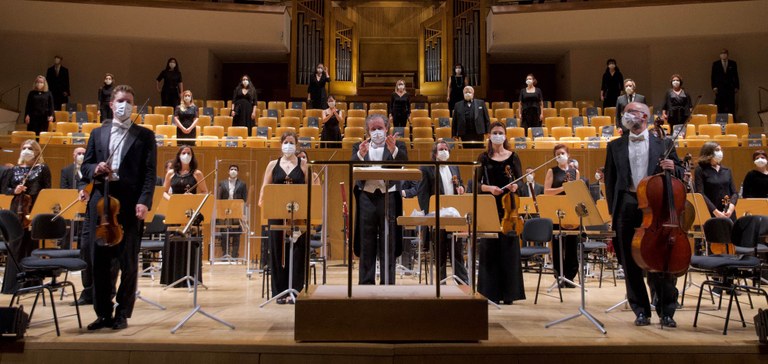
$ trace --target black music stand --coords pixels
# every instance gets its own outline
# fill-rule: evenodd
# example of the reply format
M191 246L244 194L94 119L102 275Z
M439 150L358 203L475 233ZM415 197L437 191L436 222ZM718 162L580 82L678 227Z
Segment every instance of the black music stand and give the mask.
M579 288L583 285L583 280L580 276L580 285L564 277L564 261L563 238L565 235L563 231L563 225L576 225L579 221L576 214L565 211L565 207L569 206L570 200L564 195L541 195L537 197L537 203L540 217L544 218L548 218L554 221L558 221L559 230L558 237L558 245L560 250L558 276L554 284L547 290L549 294L555 286L565 282Z

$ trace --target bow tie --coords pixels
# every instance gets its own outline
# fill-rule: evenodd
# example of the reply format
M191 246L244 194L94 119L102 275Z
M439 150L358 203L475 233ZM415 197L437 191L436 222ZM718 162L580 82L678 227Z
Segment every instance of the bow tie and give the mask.
M629 137L630 141L634 143L636 142L640 142L645 140L645 136L641 134L642 135L637 136L631 135Z
M130 128L131 124L127 122L126 123L115 121L113 119L113 125L120 129L126 130Z

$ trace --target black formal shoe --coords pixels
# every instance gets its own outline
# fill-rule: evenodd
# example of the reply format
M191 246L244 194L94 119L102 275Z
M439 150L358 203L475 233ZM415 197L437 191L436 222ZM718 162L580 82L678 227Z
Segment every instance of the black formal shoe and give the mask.
M286 298L278 298L276 301L277 304L282 305L286 304L287 302Z
M112 329L115 330L121 330L127 328L128 326L126 317L122 315L119 315L115 316L114 321L112 325Z
M77 304L78 306L91 305L93 304L92 300L87 300L81 297L77 300ZM75 303L71 301L70 306L75 306Z
M634 322L635 326L646 326L650 325L651 321L649 317L648 317L643 313L639 313L641 314L638 314L635 321Z
M676 328L677 326L676 321L670 316L664 316L661 320L661 324L663 327Z
M114 326L113 325L113 319L111 318L107 318L99 317L93 322L87 326L87 330L92 331Z

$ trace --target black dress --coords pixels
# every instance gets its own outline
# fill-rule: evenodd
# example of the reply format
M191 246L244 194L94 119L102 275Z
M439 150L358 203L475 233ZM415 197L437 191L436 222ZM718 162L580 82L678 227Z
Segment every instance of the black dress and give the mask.
M521 127L526 128L535 127L539 127L542 125L542 121L540 117L542 112L541 105L543 98L542 92L539 88L535 88L534 92L527 92L526 88L523 88L520 92L519 103L520 101L521 115Z
M166 241L163 251L163 261L161 275L161 284L168 285L187 275L187 257L189 245L186 241L174 241L172 242ZM171 194L184 194L190 186L194 186L197 182L192 171L190 173L183 175L176 173L170 178ZM194 265L195 259L195 252L193 247L190 263ZM173 287L186 287L186 282L182 282ZM196 194L196 187L188 191L193 194ZM194 275L194 268L190 268L189 275ZM202 265L202 257L197 268L201 269ZM200 276L198 281L202 283L202 276Z
M170 106L175 107L180 104L180 95L179 84L182 83L182 74L177 70L163 70L156 79L158 82L163 81L161 92L161 102L162 106Z
M572 281L578 272L578 256L577 252L578 246L578 236L572 235L563 236L563 248L565 252L563 259L563 265L564 277ZM551 167L553 174L552 188L560 188L566 181L566 174L570 182L576 179L576 169L562 170L559 166ZM560 264L560 253L559 242L556 237L552 244L552 252L553 262L556 274L559 276ZM558 233L559 226L555 223L553 232ZM557 195L565 195L564 191Z
M703 166L699 164L694 171L695 185L695 192L702 194L707 205L708 210L713 217L713 210L727 211L727 207L723 203L724 197L730 196L730 203L736 205L738 197L737 191L734 184L731 171L728 167L720 166L719 172L710 165ZM735 222L737 213L734 211L730 218Z
M32 208L40 191L46 188L51 188L51 172L47 165L43 164L38 164L32 169L26 182L27 192L31 198L31 204L30 208ZM3 181L3 193L7 195L14 195L14 190L24 179L25 174L30 171L30 167L16 165L9 170ZM30 256L32 251L40 246L38 240L32 240L30 230L25 229L21 244L7 247L17 260ZM17 277L18 271L15 264L11 264L9 259L6 264L2 286L0 293L7 294L13 294L19 287Z
M54 117L54 100L51 92L45 91L32 90L28 94L25 110L25 116L29 116L30 120L27 126L27 131L33 131L38 135L44 131L48 131L49 122L48 117Z
M389 105L389 114L391 114L393 118L393 123L394 127L405 127L408 119L410 115L410 95L406 92L401 96L394 92L393 91Z
M478 254L479 262L478 291L491 301L509 304L516 300L525 299L524 285L521 264L519 238L514 232L506 234L499 233L497 238L479 240ZM493 160L484 153L480 156L480 161L483 166L482 184L491 185L502 187L522 175L520 161L516 153L512 153L509 158L501 162ZM504 194L495 197L499 219L503 218L504 212L501 200ZM512 178L508 177L505 172L507 166L511 168Z
M755 170L751 170L745 176L742 187L743 189L741 198L768 198L768 175Z
M190 127L194 121L194 120L198 118L198 110L197 106L193 104L192 106L186 108L183 112L180 107L176 107L174 116L178 118L181 125L182 125L186 128ZM196 128L191 130L189 134L184 134L182 130L177 127L177 139L193 139L191 140L178 140L177 143L179 145L186 145L195 146Z
M320 141L333 142L340 142L342 139L342 135L340 129L340 124L338 119L333 114L323 125L320 137ZM336 148L340 147L340 143L322 143L320 148Z
M290 244L284 241L284 236L285 232L281 230L269 231L271 281L272 295L273 297L289 288L289 255ZM306 235L304 232L298 239L293 248L293 279L292 288L301 291L304 285L305 264L305 239ZM287 174L280 165L281 159L279 158L276 163L272 172L272 184L305 184L306 182L304 173L299 164L291 171ZM270 219L267 224L274 225L278 225L289 224L286 221L277 219ZM283 252L285 248L285 255Z
M330 82L330 79L323 73L318 81L316 73L310 77L310 82L308 86L308 91L307 91L310 96L310 103L312 109L319 109L323 110L328 108L327 101L327 93L325 88L326 84Z
M612 76L608 70L606 70L602 77L601 87L601 91L603 91L604 96L603 105L603 109L616 106L617 100L621 93L623 85L623 75L617 68Z
M692 101L684 89L682 89L679 95L671 89L666 92L665 101L662 110L666 111L668 124L672 126L682 124L687 120L691 113L692 105Z
M114 86L113 84L109 85L105 85L98 89L98 100L100 115L100 122L114 118L113 117L112 109L109 104Z
M459 101L463 100L463 90L465 86L465 75L452 75L450 79L450 89L448 106L451 113L452 114L455 103Z
M257 102L255 90L251 88L246 89L247 91L244 95L242 91L244 89L240 86L237 86L234 91L233 98L233 110L235 113L233 117L232 125L235 126L247 127L249 137L251 134L251 130L254 125L253 119L251 117L254 106Z

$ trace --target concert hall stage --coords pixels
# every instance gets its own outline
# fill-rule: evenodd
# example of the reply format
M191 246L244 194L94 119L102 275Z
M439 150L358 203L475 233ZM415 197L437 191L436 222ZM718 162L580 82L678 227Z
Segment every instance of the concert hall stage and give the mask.
M261 309L261 277L255 274L252 280L247 280L244 266L217 265L212 269L206 263L204 279L210 290L201 290L199 300L206 311L236 325L234 331L201 315L196 315L174 335L169 332L191 309L192 296L184 289L163 290L158 281L140 277L139 286L143 295L168 307L165 312L139 300L128 328L122 331L102 330L94 333L78 328L74 317L60 318L62 337L56 337L53 323L38 323L51 316L49 307L39 306L24 344L0 344L0 363L130 363L145 364L153 362L194 364L199 363L311 363L332 362L355 363L475 363L482 362L513 363L619 362L623 364L640 363L726 363L768 363L768 346L759 346L753 325L742 328L734 311L727 336L722 335L723 319L700 315L698 328L692 328L695 300L693 296L686 297L685 308L675 315L679 328L660 330L655 316L651 326L638 328L633 325L634 314L621 309L605 314L605 310L624 297L623 280L615 288L609 274L600 289L595 278L587 282L588 310L604 323L609 333L602 335L583 317L546 329L545 323L578 312L579 290L564 289L564 304L552 296L540 296L538 305L533 304L536 274L525 274L527 300L496 308L488 306L488 340L479 342L434 343L298 343L294 341L294 306L270 304ZM341 285L346 284L346 268L330 267L328 284ZM758 307L768 307L764 298L754 298L755 309L749 309L746 296L741 298L745 316L750 323ZM67 305L71 298L67 297L63 303L56 302L60 316L74 313L74 308ZM84 327L96 318L90 305L82 308ZM398 284L418 285L418 278L398 276ZM452 321L463 312L456 312L443 318ZM406 325L387 329L407 331L411 328ZM0 304L7 304L10 295L1 295ZM30 297L23 302L28 312L32 301ZM545 277L541 285L548 286L553 278ZM71 279L79 284L80 278L77 274ZM352 315L338 319L356 320ZM709 312L723 316L725 311ZM700 283L701 277L695 275L694 280Z

